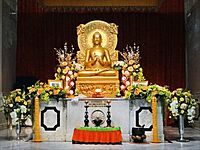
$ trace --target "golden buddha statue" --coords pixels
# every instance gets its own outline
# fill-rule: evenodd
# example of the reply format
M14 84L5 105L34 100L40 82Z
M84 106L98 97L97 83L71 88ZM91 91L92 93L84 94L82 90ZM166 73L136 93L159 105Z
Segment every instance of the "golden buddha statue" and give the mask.
M93 40L92 38L93 46L93 47L86 50L85 63L85 71L82 71L77 74L80 76L116 76L116 71L112 70L111 67L111 60L109 52L106 48L104 48L101 46L102 38L101 34L99 32L95 32L93 35Z
M119 82L118 71L112 69L113 63L118 60L118 52L115 50L117 42L117 27L114 23L109 24L103 21L96 20L98 21L92 21L84 25L82 24L77 27L78 40L78 44L80 49L77 54L77 62L84 66L84 70L78 72L76 84L76 88L83 94L87 96L91 96L96 90L96 89L100 90L105 97L115 97L116 91L119 87ZM87 88L91 86L93 88Z

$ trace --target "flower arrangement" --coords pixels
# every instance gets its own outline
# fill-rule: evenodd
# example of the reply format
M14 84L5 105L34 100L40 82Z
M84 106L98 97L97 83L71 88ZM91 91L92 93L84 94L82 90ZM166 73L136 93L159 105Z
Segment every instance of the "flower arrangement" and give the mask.
M125 93L126 92L128 87L132 85L133 81L135 81L140 82L145 81L144 75L143 74L143 70L141 66L139 60L140 62L139 46L136 46L135 42L133 47L127 45L125 49L124 48L122 52L119 52L123 58L124 59L123 61L119 61L115 63L113 67L119 69L123 70L122 71L121 85L120 90L121 88L122 93Z
M125 98L130 99L132 99L137 98L135 99L141 98L145 98L145 100L147 96L147 92L148 86L139 84L137 85L133 85L129 86L127 91L125 95Z
M141 98L145 98L147 102L151 102L153 96L154 98L154 95L157 99L161 98L162 100L166 100L170 99L171 95L171 93L167 87L162 87L158 85L154 84L155 85L149 85L149 86L141 84L136 84L138 85L133 85L129 86L127 91L125 95L125 98L130 99Z
M46 103L48 102L50 98L54 98L58 100L60 99L58 98L65 98L67 95L66 90L65 90L62 88L55 86L51 86L45 83L41 82L39 82L39 81L34 84L36 85L33 85L27 88L28 89L27 98L31 100L33 100L36 96L42 101L46 102Z
M56 49L55 47L56 54L58 58L56 59L59 61L59 65L57 67L55 75L55 79L58 80L63 80L63 83L65 83L66 92L69 94L73 95L75 91L75 82L77 75L78 71L82 70L83 68L83 66L82 65L75 62L76 57L74 57L73 52L74 50L73 45L69 53L68 50L67 43L65 43L64 47L64 51L63 49Z
M25 123L25 121L29 118L31 118L31 110L32 102L31 100L27 100L26 97L25 91L22 91L21 89L17 89L13 91L11 91L9 95L4 97L5 101L3 107L4 105L4 113L7 119L9 118L9 115L12 119L12 124L14 124L14 126L17 122L21 124Z
M171 92L168 88L167 86L160 86L156 84L152 84L154 85L149 85L147 91L147 99L146 97L147 102L151 102L151 101L154 96L158 99L162 99L164 101L169 100L171 97Z
M9 95L4 97L4 101L5 100L3 105L4 109L4 113L7 119L9 119L10 116L12 119L12 124L16 124L18 122L23 124L29 118L31 119L32 114L33 110L33 102L36 96L37 97L42 101L43 101L47 103L51 97L52 98L59 100L59 98L65 98L67 95L66 90L65 90L62 88L55 86L51 86L45 83L37 81L33 86L27 87L27 90L17 89L13 91L10 92Z
M172 92L172 98L167 100L168 104L168 106L170 113L171 117L175 118L176 120L179 115L187 116L187 119L189 123L192 123L193 121L194 116L195 118L195 113L196 101L193 97L189 90L183 90L182 88L178 88Z
M122 75L124 76L131 81L145 81L144 75L143 74L143 70L141 66L140 65L140 60L141 58L139 52L139 46L136 46L135 42L134 45L135 46L128 46L128 44L121 54L121 51L120 53L124 59L125 65L123 65L122 70Z

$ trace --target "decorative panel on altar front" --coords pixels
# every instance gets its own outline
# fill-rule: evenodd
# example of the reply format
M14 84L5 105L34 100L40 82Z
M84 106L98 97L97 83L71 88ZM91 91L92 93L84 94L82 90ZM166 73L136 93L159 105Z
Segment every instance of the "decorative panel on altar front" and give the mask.
M55 99L51 99L48 104L42 103L41 104L40 122L41 126L41 137L43 141L65 141L66 139L66 131L67 121L66 123L67 117L66 119L67 111L66 103L65 101L61 101L57 102Z
M146 140L148 141L152 141L152 127L153 129L152 122L152 114L151 103L147 103L145 99L136 99L134 100L130 100L130 132L131 134L132 127L142 127L144 124L145 133L147 137ZM159 138L161 142L164 142L163 123L163 117L162 108L160 102L161 101L158 101L157 110L158 128L158 132Z

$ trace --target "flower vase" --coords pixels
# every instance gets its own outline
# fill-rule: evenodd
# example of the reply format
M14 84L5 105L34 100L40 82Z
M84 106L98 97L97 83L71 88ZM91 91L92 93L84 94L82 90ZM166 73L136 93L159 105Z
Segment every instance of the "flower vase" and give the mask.
M185 139L184 138L184 116L183 115L179 115L179 129L180 139L176 140L179 142L189 142L189 140Z
M17 140L20 140L21 127L20 122L17 122L16 127Z
M11 140L12 138L12 125L13 124L9 123L9 120L8 123L7 136L8 140Z

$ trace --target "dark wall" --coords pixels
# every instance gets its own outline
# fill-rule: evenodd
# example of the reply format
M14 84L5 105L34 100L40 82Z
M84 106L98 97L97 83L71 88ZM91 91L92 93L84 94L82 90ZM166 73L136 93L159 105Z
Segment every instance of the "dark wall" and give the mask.
M169 85L173 89L179 87L185 87L185 57L184 20L183 1L179 0L169 1L165 1L158 12L106 12L102 13L94 12L71 12L59 9L59 13L57 9L52 12L46 12L43 8L39 7L35 1L31 0L27 2L26 0L19 1L18 14L18 37L17 60L17 76L20 77L32 76L41 80L45 81L50 78L54 78L54 74L56 65L57 64L55 52L53 50L54 47L58 48L63 47L64 42L68 42L69 45L73 44L76 50L78 50L77 42L76 27L82 23L84 24L93 20L102 20L110 23L115 22L119 27L118 42L117 49L122 50L127 44L131 45L135 42L140 45L141 57L142 57L141 62L146 78L152 83L156 83L162 85Z

